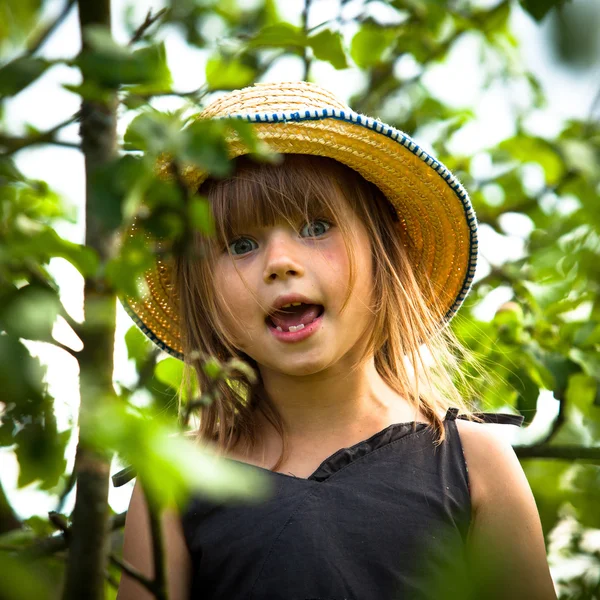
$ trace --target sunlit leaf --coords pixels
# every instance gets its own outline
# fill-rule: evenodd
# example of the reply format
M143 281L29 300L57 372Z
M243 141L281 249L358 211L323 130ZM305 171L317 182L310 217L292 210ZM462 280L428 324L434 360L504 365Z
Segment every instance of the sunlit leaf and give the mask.
M382 59L384 52L390 45L395 38L395 32L389 29L378 27L366 22L353 37L351 44L350 54L355 63L361 68L367 68L378 64Z
M326 29L308 38L308 43L312 48L316 57L320 60L326 61L333 65L337 70L348 68L345 51L344 50L342 37L340 33Z
M233 58L229 59L220 55L215 55L207 61L205 72L207 82L212 89L221 89L230 90L244 87L250 85L256 77L256 73L254 69L238 60Z
M248 42L249 47L292 47L294 46L304 48L307 44L307 40L305 34L297 27L288 23L276 23L278 24L266 26Z

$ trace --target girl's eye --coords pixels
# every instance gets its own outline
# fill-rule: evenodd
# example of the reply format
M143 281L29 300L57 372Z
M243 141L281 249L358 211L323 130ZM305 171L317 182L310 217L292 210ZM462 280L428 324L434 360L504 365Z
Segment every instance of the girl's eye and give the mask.
M257 243L249 238L244 237L240 237L229 244L229 248L231 249L231 254L235 255L244 254L252 250L251 243ZM241 251L237 253L234 249L236 248Z
M319 237L328 231L332 225L327 221L323 219L316 219L308 223L307 222L300 232L307 230L307 227L309 232L308 237ZM229 246L232 255L242 255L253 250L252 244L256 244L256 242L246 237L240 237L230 243Z
M328 231L332 224L323 219L316 219L306 224L305 227L308 226L311 231L317 231L317 232L321 231L321 233L312 233L311 237L316 237L323 234ZM323 227L319 227L318 224L325 224L325 230ZM317 227L309 227L313 224L317 224Z

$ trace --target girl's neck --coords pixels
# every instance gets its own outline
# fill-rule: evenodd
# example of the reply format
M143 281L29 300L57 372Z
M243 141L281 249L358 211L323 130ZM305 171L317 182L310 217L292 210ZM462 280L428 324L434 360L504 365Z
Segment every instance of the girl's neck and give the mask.
M291 448L308 448L314 444L328 444L343 447L347 441L364 439L393 423L416 421L428 422L422 413L410 405L408 401L388 386L376 370L373 357L359 368L350 373L323 372L313 378L290 378L275 372L261 369L265 392L282 417ZM259 410L257 416L257 438L263 443L265 448L281 448L280 436Z

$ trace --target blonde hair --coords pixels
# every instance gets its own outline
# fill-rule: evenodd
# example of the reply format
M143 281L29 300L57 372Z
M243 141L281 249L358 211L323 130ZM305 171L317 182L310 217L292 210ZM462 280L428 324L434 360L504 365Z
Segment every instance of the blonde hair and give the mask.
M386 383L429 419L438 445L446 438L441 412L454 405L471 420L477 420L464 396L472 395L472 388L458 361L469 355L471 366L476 363L448 327L438 328L443 316L435 306L436 290L431 289L428 277L412 266L410 241L403 233L394 210L380 190L351 168L327 157L287 153L279 165L255 162L248 154L235 159L233 174L224 180L207 179L197 192L208 198L214 217L216 234L213 238L196 233L193 244L195 255L204 258L190 260L189 255L175 258L173 276L179 295L181 332L185 358L184 382L189 391L194 375L201 391L208 388L211 380L202 368L201 356L213 356L222 362L237 357L254 367L258 379L254 385L242 375L220 382L211 404L202 408L196 437L204 443L216 443L217 450L226 453L239 443L250 453L257 443L254 412L258 407L281 435L284 449L272 470L276 470L286 457L286 435L281 417L263 388L256 362L237 348L226 327L225 302L216 296L213 274L216 260L234 233L254 224L270 226L283 219L293 225L301 215L307 222L315 218L331 219L342 233L350 264L350 282L342 311L349 300L356 277L351 226L343 219L337 219L349 205L368 231L373 259L373 325L362 356L353 368L357 368L368 357L373 356L376 369Z

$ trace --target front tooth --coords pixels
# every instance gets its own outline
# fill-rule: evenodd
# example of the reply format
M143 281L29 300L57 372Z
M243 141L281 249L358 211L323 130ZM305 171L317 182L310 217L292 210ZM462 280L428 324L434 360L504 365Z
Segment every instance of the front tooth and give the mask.
M302 304L301 302L294 302L290 304L293 306L298 306Z
M304 324L301 324L297 326L291 326L289 327L289 331L294 332L304 328Z
M290 303L287 304L282 306L281 308L285 308L290 307L293 305Z

